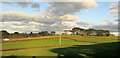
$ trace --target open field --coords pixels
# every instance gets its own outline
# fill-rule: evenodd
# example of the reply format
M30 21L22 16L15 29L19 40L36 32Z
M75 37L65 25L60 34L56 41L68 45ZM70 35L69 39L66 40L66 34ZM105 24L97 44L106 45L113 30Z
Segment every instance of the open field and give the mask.
M105 56L117 56L118 44L118 42L119 40L112 39L115 38L119 38L117 37L103 37L105 38L101 37L86 37L74 35L66 35L62 36L62 47L59 47L59 36L55 35L57 36L52 36L36 37L30 38L14 39L10 39L10 41L2 41L2 56L12 56L10 55L15 56L57 56L61 55L64 56L68 56L73 55L75 57L87 57L102 56L102 55ZM106 38L108 39L103 39ZM105 53L104 55L102 54Z

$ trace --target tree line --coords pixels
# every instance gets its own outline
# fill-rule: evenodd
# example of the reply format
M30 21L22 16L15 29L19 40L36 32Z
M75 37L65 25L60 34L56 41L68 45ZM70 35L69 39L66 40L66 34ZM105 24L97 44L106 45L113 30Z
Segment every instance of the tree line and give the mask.
M55 35L56 32L55 31L51 31L50 33L47 31L43 31L36 33L31 32L29 33L18 33L20 32L9 33L5 30L1 30L0 33L2 35L2 39L7 38L21 38L34 37L46 36L50 36ZM73 33L70 35L75 35L88 36L109 36L110 35L110 31L108 30L100 30L90 29L92 28L88 29L85 29L77 27L73 27L75 28L72 28L72 30L64 30L65 33L69 31L69 32ZM64 35L63 33L62 35Z
M77 35L81 35L81 36L85 35L92 36L109 36L110 35L110 31L108 30L96 30L91 28L89 29L85 29L77 27L73 27L75 28L71 28L73 29L69 31L73 33L71 34ZM64 31L65 31L65 30L64 29Z
M10 33L5 30L1 30L0 33L2 37L2 39L7 38L21 38L34 37L46 36L50 36L55 35L55 31L51 31L50 33L47 31L43 31L36 33L31 32L29 33L20 33L18 32Z

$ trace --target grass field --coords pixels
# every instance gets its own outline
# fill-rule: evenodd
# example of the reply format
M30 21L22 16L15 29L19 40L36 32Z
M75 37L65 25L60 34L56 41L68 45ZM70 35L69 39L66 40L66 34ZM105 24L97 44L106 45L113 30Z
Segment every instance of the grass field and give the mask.
M2 43L2 50L9 49L25 48L28 48L26 49L11 50L7 51L2 51L2 56L62 56L60 55L65 56L81 57L88 57L103 56L117 56L118 44L118 40L112 39L112 37L103 37L105 38L101 37L85 37L74 35L75 36L71 35L66 35L62 36L62 37L66 36L68 39L64 38L62 38L62 45L63 45L62 47L56 46L54 45L59 45L59 38L56 38L60 36L50 36L38 37L28 38L16 39L12 39L9 41L22 40L37 39L44 39L42 40L32 40L28 41L16 42L18 41L14 42L8 42ZM69 40L69 39L70 38L75 39L81 41L90 41L88 42L77 42L73 40ZM40 47L43 46L48 46L50 47L36 48L29 48L32 47ZM88 43L90 42L107 42L105 43ZM55 39L50 39L48 38L53 38L56 37ZM108 39L103 39L106 38ZM64 46L65 45L67 46Z

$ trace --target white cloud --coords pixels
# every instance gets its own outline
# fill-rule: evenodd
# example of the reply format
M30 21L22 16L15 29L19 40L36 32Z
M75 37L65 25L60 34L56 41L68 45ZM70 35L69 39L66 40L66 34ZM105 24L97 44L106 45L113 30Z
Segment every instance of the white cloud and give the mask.
M3 29L4 30L5 29L5 30L8 30L9 32L15 32L15 31L19 31L19 32L39 32L39 31L42 31L40 29L43 29L41 27L44 26L44 24L38 22L28 22L28 23L25 23L25 22L0 22L2 24L0 25L0 29ZM40 27L40 28L39 28Z
M4 24L1 24L5 26L8 27L3 29L8 30L13 32L14 31L27 32L31 32L38 31L38 32L43 31L51 31L52 30L59 31L58 28L59 30L59 25L58 23L57 25L58 21L57 17L48 12L42 11L40 14L32 15L21 12L9 11L11 12L5 12L1 13L2 17L2 23ZM62 27L63 29L67 28L78 27L78 25L73 23L62 22L64 23L62 23ZM64 15L67 17L67 21L70 20L68 21L73 20L75 19L73 18L77 18L77 16L69 15ZM68 19L69 17L70 19L71 20ZM66 20L65 18L64 20ZM34 25L34 29L33 27ZM30 27L27 27L28 26Z
M0 18L2 18L2 22L9 22L14 21L27 22L32 22L30 21L38 22L46 24L53 24L59 20L57 19L62 19L64 21L73 21L78 20L78 16L70 15L72 14L67 14L63 16L59 17L52 14L48 12L42 11L41 13L33 15L27 14L22 12L14 11L10 11L8 12L4 12L0 14L2 17L1 16Z
M94 2L56 2L48 4L48 7L50 8L46 9L50 11L41 11L41 13L33 15L28 14L21 12L9 11L11 12L4 12L0 14L1 16L2 14L2 22L5 22L1 25L0 26L1 27L8 30L12 31L27 32L36 32L45 31L43 30L49 31L53 30L55 31L59 31L59 25L58 21L59 17L61 19L63 19L63 21L74 21L78 19L78 17L73 14L82 10L82 9L86 9L93 8L97 6L97 3L93 0L90 0ZM79 21L76 23L62 22L62 32L65 29L70 29L74 27L77 27L86 26L86 28L91 27L91 28L100 29L107 29L111 31L117 31L118 29L118 25L117 23L107 24L95 24L90 22L84 21ZM117 10L113 7L115 6L111 6L111 11L109 12L113 13L117 13L115 11ZM27 3L29 4L25 4L28 5L24 7L27 7L31 4ZM24 6L24 3L17 3L19 4L23 4ZM105 19L104 21L106 21ZM6 22L8 23L5 23Z
M110 13L118 13L118 10L117 9L114 9L110 10Z
M3 26L2 24L2 28L0 25L1 28L0 29L4 30L8 30L8 32L12 32L12 33L17 31L18 32L22 33L25 32L39 32L41 30L39 29L34 26L20 25L22 26L10 25L9 26L4 24Z
M44 24L36 22L30 22L27 24L32 25L44 25Z
M81 27L84 26L86 28L90 28L97 29L101 30L100 29L113 31L118 31L118 29L120 26L119 27L118 22L116 23L111 22L107 21L109 22L102 24L104 23L100 24L97 24L85 21L80 21L76 23ZM106 21L106 20L105 19L105 21Z
M108 23L108 24L112 24L113 21L115 21L115 19L103 19L100 21L104 21Z
M21 30L25 32L32 31L32 29L39 31L46 30L50 31L53 30L60 31L58 30L59 28L58 19L61 18L65 21L74 21L78 19L78 17L73 15L75 12L78 12L83 9L87 9L92 8L97 6L97 3L93 0L90 1L92 2L83 2L83 0L79 1L81 2L57 2L49 3L48 6L47 10L50 10L48 11L41 11L41 13L33 15L28 14L21 12L9 11L11 12L4 12L0 14L1 16L2 14L2 22L13 22L11 23L4 23L4 27L5 26L9 25L10 28L8 29L7 27L6 29L14 31L17 30L17 31L21 31ZM37 8L41 7L37 4L33 4L32 2L20 2L16 3L16 4L24 8L27 8L25 7L31 6L33 8ZM63 29L75 27L79 27L80 26L74 23L63 22L62 25L62 27ZM5 3L8 4L12 4L16 2L11 2L9 3ZM84 0L87 1L89 0ZM27 27L28 26L30 27Z
M120 8L118 5L120 5L120 3L111 3L110 7L109 14L112 15L113 18L106 19L102 19L102 21L104 21L108 23L109 24L111 24L116 21L119 21L118 17L119 19L119 13L117 12L119 12L118 8ZM106 16L105 18L107 18ZM110 15L110 17L111 17L111 16Z
M62 22L61 25L63 29L66 28L78 27L80 26L74 23L64 22ZM49 26L53 27L59 27L59 22L51 25Z
M117 13L117 15L119 10L118 9L119 6L118 6L120 3L114 4L113 2L110 7L110 13Z
M82 27L90 27L95 24L90 22L84 21L78 21L77 24Z
M21 22L2 22L1 21L2 25L0 25L1 28L0 29L8 30L10 32L16 32L14 31L23 32L34 32L47 31L59 31L59 24L57 21L56 23L51 25L47 24L44 24L36 22L27 22L29 23ZM64 31L64 29L70 29L74 27L80 27L78 25L74 23L62 22L62 31Z
M2 21L4 22L17 21L28 22L32 21L39 22L47 24L54 24L57 20L53 17L52 19L52 15L48 14L45 14L43 17L41 13L40 14L32 15L21 12L14 11L10 11L8 12L4 12L0 14L2 17ZM1 17L0 16L0 18L1 18Z
M2 19L3 23L5 21L19 21L26 20L28 17L28 15L22 12L19 12L12 11L8 12L4 12L0 14L1 16L2 14Z
M39 32L40 30L39 29L34 27L35 26L13 26L9 29L8 30L15 32L15 31L22 32Z
M90 0L92 2L82 2L83 1L83 0L81 0L81 2L58 2L50 3L49 5L51 6L48 6L49 12L50 12L56 15L61 16L67 14L73 14L80 11L80 10L85 9L93 8L97 6L97 4L94 0ZM87 0L85 0L85 1L89 1Z
M74 23L62 22L61 24L65 27L70 27L70 28L74 27L78 27L80 26Z
M9 26L16 25L16 26L25 25L25 23L23 22L1 22L0 21L1 25Z
M118 31L118 30L120 27L118 24L119 23L106 24L108 23L104 24L97 24L92 26L92 28L99 29L107 30L114 31Z
M17 22L13 21L15 22L1 22L0 21L1 25L8 26L22 26L27 25L28 26L33 25L38 26L36 25L41 26L45 25L45 24L37 22L27 22L29 23L23 22Z
M78 16L76 16L69 14L67 14L62 16L58 19L65 21L73 21L78 20Z

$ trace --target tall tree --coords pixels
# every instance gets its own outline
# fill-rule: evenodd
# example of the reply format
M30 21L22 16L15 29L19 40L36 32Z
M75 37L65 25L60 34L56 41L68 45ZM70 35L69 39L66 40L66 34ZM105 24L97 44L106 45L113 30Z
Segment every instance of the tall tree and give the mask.
M18 35L19 33L20 32L15 32L12 34Z
M72 29L72 33L75 35L78 35L79 31L80 33L80 28L79 27L75 27Z
M51 34L54 35L55 35L56 32L55 31L51 31Z
M109 30L105 30L105 35L108 36L110 35L110 31Z
M37 34L39 34L43 36L49 35L48 31L42 31Z
M33 32L30 32L29 34L30 36L34 36Z
M5 30L4 30L0 31L0 32L2 36L2 38L8 38L10 34Z
M90 28L89 30L88 28L88 35L93 35L93 33L94 29Z

